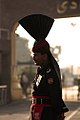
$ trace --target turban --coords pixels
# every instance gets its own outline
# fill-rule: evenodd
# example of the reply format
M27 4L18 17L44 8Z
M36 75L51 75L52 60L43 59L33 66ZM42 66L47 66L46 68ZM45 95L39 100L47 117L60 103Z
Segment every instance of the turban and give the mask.
M34 44L32 50L34 53L37 52L44 53L48 53L50 51L50 47L49 43L45 40L41 40L39 41L37 43L37 40Z

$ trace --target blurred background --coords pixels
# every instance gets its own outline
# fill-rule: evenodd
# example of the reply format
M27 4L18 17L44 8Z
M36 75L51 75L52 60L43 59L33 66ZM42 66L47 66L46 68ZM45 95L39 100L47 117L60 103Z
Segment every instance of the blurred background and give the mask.
M35 39L30 36L20 25L18 22L20 20L26 16L33 14L38 13L44 14L52 18L55 20L53 25L46 39L49 43L51 47L51 51L53 55L57 61L60 67L61 73L62 90L63 96L62 96L64 100L70 109L70 112L66 115L68 116L66 120L72 120L76 119L76 120L80 119L80 66L80 56L79 54L80 48L80 1L78 0L56 0L58 1L52 0L39 0L41 1L34 0L36 1L29 0L23 2L23 0L17 0L12 1L8 0L0 0L0 17L1 15L0 22L0 120L5 120L5 118L9 120L13 120L15 117L15 120L22 119L26 120L29 112L29 110L31 99L32 81L34 77L36 71L36 67L32 59L32 54L31 50ZM74 118L77 117L79 118Z

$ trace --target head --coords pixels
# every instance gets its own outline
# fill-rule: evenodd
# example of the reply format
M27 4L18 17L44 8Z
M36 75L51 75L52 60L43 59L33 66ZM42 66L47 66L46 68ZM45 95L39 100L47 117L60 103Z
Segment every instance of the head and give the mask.
M49 59L48 61L48 53L50 52L50 48L49 43L45 40L41 40L43 41L35 42L32 49L33 55L33 59L36 65L42 66L43 65L47 63L48 63Z

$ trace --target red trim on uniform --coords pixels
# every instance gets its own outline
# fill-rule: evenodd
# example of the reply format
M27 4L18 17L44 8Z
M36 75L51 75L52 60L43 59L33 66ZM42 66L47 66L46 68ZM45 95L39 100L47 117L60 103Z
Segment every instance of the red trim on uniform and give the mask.
M51 105L46 103L44 104L45 103L41 104L33 103L31 105L31 114L32 112L31 116L32 114L32 119L35 120L41 120L41 118L44 107L50 107ZM32 99L42 98L40 99L46 98L50 98L47 96L32 96Z
M35 107L40 106L44 107L51 106L50 104L49 104L31 104L31 106L37 106Z
M41 120L41 118L44 107L50 106L51 105L43 104L32 104L31 107L31 114L32 120Z
M47 96L32 96L32 98L50 98Z

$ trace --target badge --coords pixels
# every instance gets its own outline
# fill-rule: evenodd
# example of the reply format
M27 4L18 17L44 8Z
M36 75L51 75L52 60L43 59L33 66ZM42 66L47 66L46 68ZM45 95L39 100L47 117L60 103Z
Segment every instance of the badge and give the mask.
M54 82L53 78L49 78L48 81L49 84L53 84Z

